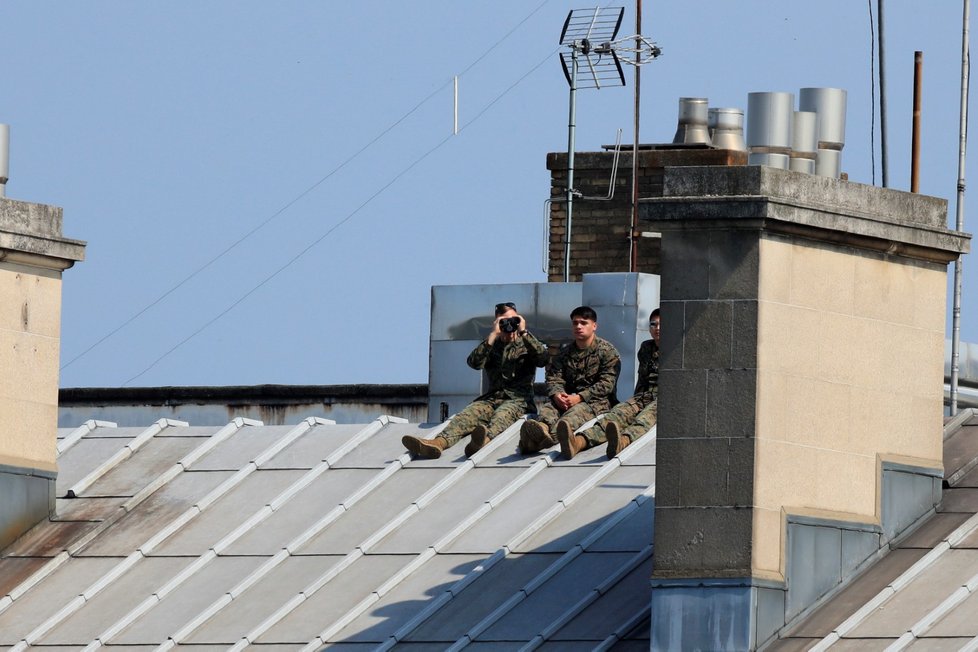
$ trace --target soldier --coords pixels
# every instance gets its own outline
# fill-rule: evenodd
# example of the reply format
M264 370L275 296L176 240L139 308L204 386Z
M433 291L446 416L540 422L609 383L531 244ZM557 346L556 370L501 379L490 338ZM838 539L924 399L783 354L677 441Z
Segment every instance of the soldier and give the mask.
M546 377L549 402L541 409L537 419L528 419L521 428L520 449L524 454L537 452L558 443L550 433L555 431L560 442L562 454L569 459L572 455L570 435L585 422L607 411L616 400L615 389L621 366L619 353L610 342L596 336L597 313L587 305L575 309L570 315L574 342L564 345L548 367Z
M517 313L515 303L507 302L495 305L495 318L492 332L468 355L467 364L475 370L484 369L489 377L489 391L479 397L455 416L439 436L429 440L408 436L402 437L402 444L416 456L430 459L439 458L442 452L464 437L472 435L464 450L466 456L470 456L525 414L535 410L533 399L533 383L537 367L545 367L549 356L546 345L527 331L525 319Z
M657 416L657 390L659 359L660 312L657 307L650 315L649 328L652 339L643 342L637 355L639 365L638 376L634 395L626 401L618 404L600 421L583 433L570 435L568 446L571 457L582 450L596 446L607 441L607 459L612 459L628 445L645 434L655 425Z

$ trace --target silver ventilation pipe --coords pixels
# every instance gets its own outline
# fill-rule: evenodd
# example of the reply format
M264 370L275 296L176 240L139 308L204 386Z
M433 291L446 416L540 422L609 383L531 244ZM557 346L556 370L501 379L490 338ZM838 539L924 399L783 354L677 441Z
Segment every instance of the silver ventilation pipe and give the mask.
M8 180L9 174L9 125L5 124L0 124L0 197L5 197L5 186Z
M708 129L708 100L704 98L687 98L679 98L678 127L672 143L676 144L701 144L710 145L711 141Z
M790 155L789 169L808 174L815 174L817 150L817 114L805 111L796 111L793 115L792 147Z
M715 148L742 151L747 149L744 137L744 111L739 108L723 108L713 107L708 109L708 127L712 144Z
M747 134L748 165L763 165L788 170L792 139L792 127L794 107L794 97L792 93L784 92L754 92L748 94Z
M838 88L801 88L799 99L799 110L817 113L818 148L815 169L816 175L839 178L841 170L841 153L845 143L846 99L846 91Z

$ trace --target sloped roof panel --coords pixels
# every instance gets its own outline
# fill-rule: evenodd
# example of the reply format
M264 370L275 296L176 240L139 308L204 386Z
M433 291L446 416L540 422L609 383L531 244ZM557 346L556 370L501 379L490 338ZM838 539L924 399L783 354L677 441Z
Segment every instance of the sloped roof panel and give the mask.
M600 446L566 463L555 452L524 457L515 453L518 423L469 460L462 455L463 441L436 460L412 460L399 443L404 434L433 437L440 429L382 417L373 423L341 426L310 418L294 427L270 427L240 419L222 428L197 428L167 421L142 429L121 429L92 423L88 429L64 432L63 476L78 497L58 500L59 517L40 525L2 553L0 571L6 581L0 588L0 646L28 642L48 649L117 646L127 649L244 649L315 649L325 641L337 649L401 648L444 649L531 583L531 596L575 596L573 609L558 609L566 622L541 635L541 644L606 595L631 594L640 583L633 579L651 538L651 528L632 523L651 518L652 463L637 464L654 446L654 434L611 462ZM517 610L502 610L491 626L530 632ZM643 585L632 601L648 606L648 590ZM609 632L588 632L590 647ZM567 635L563 649L580 642ZM472 550L451 551L461 541Z

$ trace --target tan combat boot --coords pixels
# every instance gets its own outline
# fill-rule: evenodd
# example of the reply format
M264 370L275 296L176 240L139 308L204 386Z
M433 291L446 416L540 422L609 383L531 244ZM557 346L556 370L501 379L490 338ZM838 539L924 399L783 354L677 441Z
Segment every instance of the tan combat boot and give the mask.
M429 459L436 459L440 457L442 451L449 447L448 441L443 437L439 436L433 439L423 439L412 436L405 436L401 438L404 447L417 457Z
M539 421L527 419L521 426L519 447L523 454L535 453L552 446L556 443L550 435L549 429L547 425Z
M488 439L487 435L488 435L486 427L482 425L477 425L470 434L470 441L465 447L464 452L467 457L470 457L484 447Z
M557 438L560 445L561 453L564 458L570 460L579 452L587 448L587 441L585 437L575 434L567 422L560 420L557 424Z
M617 456L621 451L631 443L630 437L626 435L620 434L618 424L613 421L607 421L605 427L605 432L607 439L607 458L610 460Z

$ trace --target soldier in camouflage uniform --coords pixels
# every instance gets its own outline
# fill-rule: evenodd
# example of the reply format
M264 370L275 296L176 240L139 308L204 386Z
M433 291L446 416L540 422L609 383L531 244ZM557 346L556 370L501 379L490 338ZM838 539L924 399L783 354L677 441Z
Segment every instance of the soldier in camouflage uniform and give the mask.
M643 342L637 355L639 365L637 382L634 394L630 399L615 406L604 418L589 429L581 433L573 435L570 448L574 454L582 450L596 446L607 441L607 458L612 459L627 446L645 434L655 425L657 417L657 391L659 360L660 314L659 309L655 309L650 316L649 328L652 339Z
M528 419L521 428L520 447L523 454L537 452L558 443L551 433L555 431L559 438L562 432L572 433L588 420L609 410L616 401L615 390L621 366L619 353L610 342L596 336L597 316L594 310L587 306L580 306L571 313L573 342L563 346L548 367L546 376L549 401L540 411L536 419ZM560 440L561 450L565 457L572 456L566 448L567 442Z
M549 357L546 345L527 331L524 318L518 314L512 302L496 304L493 330L467 357L467 365L476 370L485 369L489 379L489 391L479 397L456 415L438 437L429 440L410 436L402 437L402 444L417 457L438 458L443 450L448 448L464 437L472 435L464 450L466 456L471 456L485 445L486 441L493 438L518 420L522 415L535 410L533 399L533 383L537 368L545 366Z

